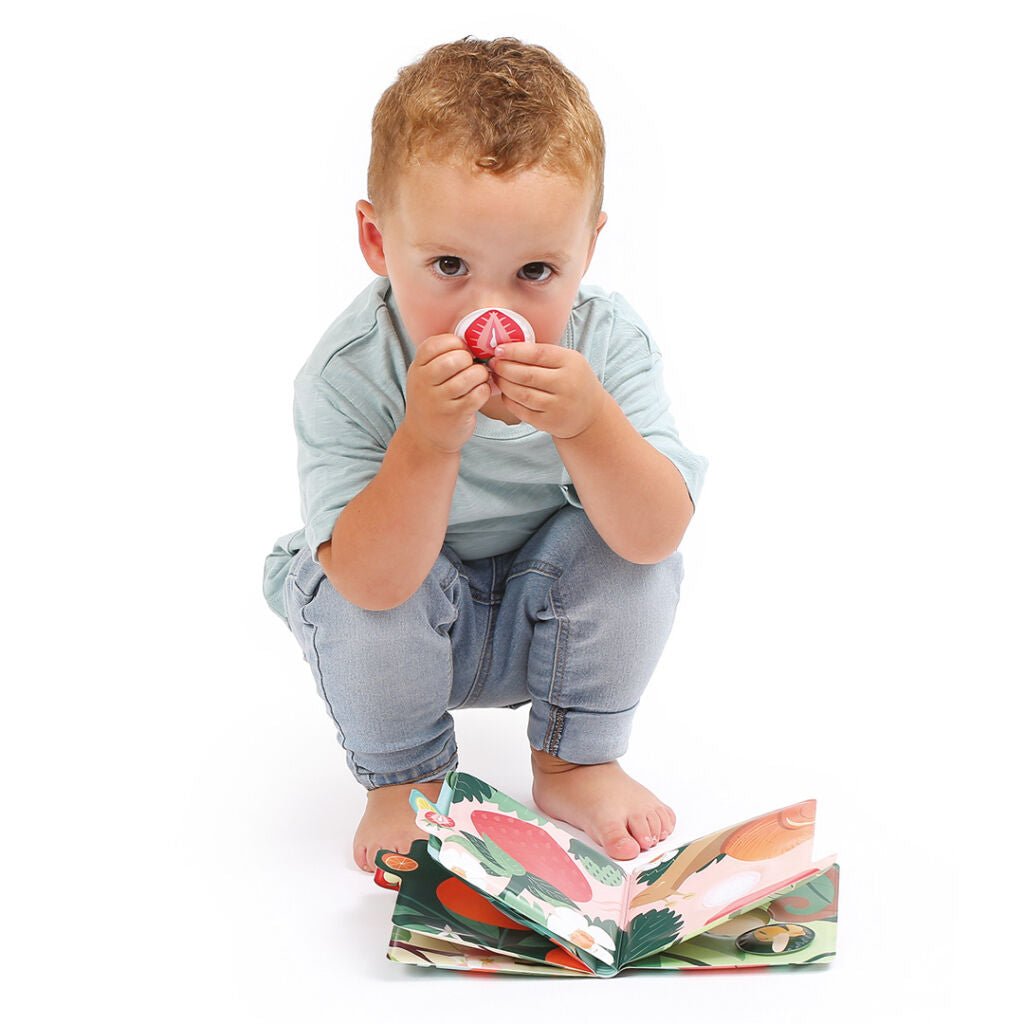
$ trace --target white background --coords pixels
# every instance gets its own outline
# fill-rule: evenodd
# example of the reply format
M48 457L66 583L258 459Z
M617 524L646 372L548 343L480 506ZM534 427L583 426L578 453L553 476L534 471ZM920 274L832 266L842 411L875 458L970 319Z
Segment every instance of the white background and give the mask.
M93 1011L107 1020L320 1021L572 1014L757 1021L950 1019L962 994L978 1009L1020 952L997 922L1013 901L1016 806L987 796L1017 761L1021 604L1020 383L1022 251L1021 30L1014 3L677 3L631 3L485 4L452 0L440 4L222 3L31 4L0 19L3 459L6 479L2 679L4 1017L10 1021L68 1019ZM398 70L433 44L467 35L514 35L549 47L587 83L608 132L607 222L588 278L629 297L660 343L683 441L712 460L703 499L683 545L688 572L674 635L642 704L625 766L677 809L680 841L795 799L819 798L818 853L838 852L843 869L839 960L822 971L646 975L577 983L467 976L403 967L384 960L392 898L350 863L350 839L363 805L296 643L261 598L261 564L275 537L300 525L290 411L292 378L327 325L370 278L356 247L353 203L363 195L372 106ZM525 710L459 713L462 767L529 798Z

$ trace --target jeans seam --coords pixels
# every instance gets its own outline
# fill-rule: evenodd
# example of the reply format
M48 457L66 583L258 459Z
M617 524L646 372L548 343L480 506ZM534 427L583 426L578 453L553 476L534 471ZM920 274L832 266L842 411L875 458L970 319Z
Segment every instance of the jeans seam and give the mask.
M325 573L308 547L304 547L294 561L292 569L289 574L297 591L305 598L307 603L315 598L326 577ZM309 564L316 567L319 576L311 593L307 593L299 584L299 559L305 556L308 560Z
M548 732L545 738L544 749L553 756L557 756L564 729L565 720L567 712L564 708L552 707L551 715L549 721Z
M447 590L452 587L456 579L461 576L466 579L456 566L451 565L451 572L441 585L443 590Z
M390 785L406 785L429 780L440 772L447 774L458 761L458 746L442 767L427 770L416 778L404 780L396 783L380 782L376 781L383 777L385 773L376 773L364 772L371 790ZM454 744L454 733L451 740Z
M516 563L511 567L506 577L506 586L507 581L526 574L531 571L558 580L562 574L562 568L542 560L534 559L527 561Z
M567 653L572 631L570 620L565 613L564 606L556 584L551 586L549 593L549 600L558 625L556 632L552 671L548 692L548 701L551 711L545 743L545 750L556 756L562 737L567 711L560 705L566 672Z
M447 650L447 666L450 695L454 687L455 677L454 653L450 630L455 624L459 617L459 611L455 598L455 583L460 578L468 582L468 577L452 564L452 574L441 585L445 597L451 605L455 616L449 626ZM449 712L465 705L469 696L458 705L447 708Z
M490 667L493 653L493 632L496 622L496 608L503 597L496 597L495 591L496 577L496 559L492 558L491 563L492 576L491 580L490 593L487 597L488 616L483 647L473 683L466 698L458 707L463 707L470 704L482 688L484 679Z
M323 675L320 660L320 653L316 645L316 637L318 629L315 623L310 622L306 614L309 601L299 609L300 620L310 628L310 648L314 656L317 686L329 711L329 715L334 724L341 741L341 745L348 758L359 773L369 778L369 773L355 763L353 751L347 746L345 735L332 704L323 681Z

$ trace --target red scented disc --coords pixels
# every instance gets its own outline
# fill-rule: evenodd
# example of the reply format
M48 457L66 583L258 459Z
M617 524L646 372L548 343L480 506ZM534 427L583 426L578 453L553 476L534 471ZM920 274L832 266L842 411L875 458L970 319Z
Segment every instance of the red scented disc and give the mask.
M492 358L496 346L508 343L535 343L535 337L531 325L522 315L503 308L490 308L472 311L455 326L454 333L464 340L476 358L484 360Z

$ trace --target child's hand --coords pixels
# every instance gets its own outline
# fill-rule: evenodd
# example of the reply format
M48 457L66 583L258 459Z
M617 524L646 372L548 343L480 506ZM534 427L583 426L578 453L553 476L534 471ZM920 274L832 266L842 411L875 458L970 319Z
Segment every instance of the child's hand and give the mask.
M595 421L608 395L586 360L579 352L553 344L509 344L498 347L490 363L490 369L501 392L505 406L523 421L560 439L572 438L581 433Z
M463 341L453 334L443 334L428 338L418 347L415 358L408 371L405 422L419 439L446 453L458 452L472 435L476 425L476 413L490 398L489 372L486 366L474 363L473 358Z

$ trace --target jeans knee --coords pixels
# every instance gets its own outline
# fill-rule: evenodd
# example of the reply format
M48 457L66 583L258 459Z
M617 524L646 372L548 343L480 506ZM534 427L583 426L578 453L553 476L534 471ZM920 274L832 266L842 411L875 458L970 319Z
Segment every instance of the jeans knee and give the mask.
M559 525L559 534L551 548L551 560L561 566L561 585L564 591L597 586L609 593L620 593L620 606L632 601L644 608L669 604L674 608L678 601L683 574L682 556L678 550L660 562L648 564L630 562L612 551L583 510L570 507L571 511Z
M638 564L619 559L615 568L606 578L607 592L615 595L615 614L620 620L620 629L642 632L666 632L671 627L679 601L682 577L682 560L679 551L660 562L651 564Z
M290 627L305 648L309 640L308 634L315 629L317 643L342 642L352 654L366 646L379 652L381 644L402 637L410 637L427 630L442 634L446 633L456 618L455 597L458 568L445 553L441 552L422 583L404 602L390 609L368 610L350 601L336 590L312 555L303 556L287 580L285 601Z

